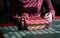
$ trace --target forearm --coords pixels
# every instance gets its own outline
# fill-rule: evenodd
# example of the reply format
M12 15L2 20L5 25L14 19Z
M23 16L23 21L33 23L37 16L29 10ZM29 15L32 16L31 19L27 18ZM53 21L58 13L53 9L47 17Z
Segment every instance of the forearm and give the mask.
M48 12L52 13L53 16L55 16L55 11L52 5L51 0L46 0L49 8L51 10Z
M40 12L43 1L44 0L38 0L37 7L37 12Z

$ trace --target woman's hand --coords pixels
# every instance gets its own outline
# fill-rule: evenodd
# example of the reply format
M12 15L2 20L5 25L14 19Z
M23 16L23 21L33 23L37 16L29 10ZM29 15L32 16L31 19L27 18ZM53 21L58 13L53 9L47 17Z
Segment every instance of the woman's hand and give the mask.
M44 17L44 18L47 22L51 22L52 20L52 14L50 13L46 13Z
M51 10L48 12L52 14L52 18L55 19L55 11L53 10Z

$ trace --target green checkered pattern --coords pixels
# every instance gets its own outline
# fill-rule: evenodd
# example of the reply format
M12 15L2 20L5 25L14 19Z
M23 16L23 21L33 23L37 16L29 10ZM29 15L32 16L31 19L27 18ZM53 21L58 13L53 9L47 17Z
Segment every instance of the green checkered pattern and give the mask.
M12 26L1 28L0 27L0 31L4 34L2 35L6 38L60 38L60 20L56 20L52 23L54 24L52 28L45 29L41 30L34 30L30 31L26 30L18 31L18 30L17 26Z

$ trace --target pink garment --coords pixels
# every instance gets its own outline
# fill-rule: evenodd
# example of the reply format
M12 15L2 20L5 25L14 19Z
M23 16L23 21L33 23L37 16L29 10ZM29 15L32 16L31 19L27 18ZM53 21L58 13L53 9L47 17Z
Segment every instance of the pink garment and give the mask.
M33 12L38 15L40 12L42 4L44 0L19 0L19 1L27 4L23 5L24 9L25 7L25 11L31 12L29 11L36 10L34 11ZM53 16L55 16L55 11L51 3L51 0L45 0L47 3L50 10L49 12L52 13ZM31 7L35 7L37 9L29 9ZM37 13L36 11L37 10ZM26 8L27 8L27 9L26 9Z
M31 0L17 0L24 3L26 3Z

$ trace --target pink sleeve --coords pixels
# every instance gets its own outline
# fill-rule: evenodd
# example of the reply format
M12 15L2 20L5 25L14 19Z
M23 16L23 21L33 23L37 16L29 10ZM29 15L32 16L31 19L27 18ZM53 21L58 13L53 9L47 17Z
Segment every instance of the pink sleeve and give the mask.
M52 13L53 16L55 16L55 11L52 5L51 0L46 0L49 8L51 10L48 12Z
M20 2L26 3L30 0L17 0Z
M38 8L37 12L40 12L43 1L44 0L38 0L37 8Z

